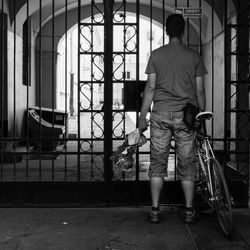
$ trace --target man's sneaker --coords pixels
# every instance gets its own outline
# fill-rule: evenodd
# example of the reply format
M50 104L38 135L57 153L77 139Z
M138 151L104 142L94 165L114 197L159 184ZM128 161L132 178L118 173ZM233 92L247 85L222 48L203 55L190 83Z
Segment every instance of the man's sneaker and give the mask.
M190 223L190 224L195 222L196 220L196 214L194 209L192 208L186 208L186 209L184 213L183 221L186 223Z
M151 223L159 223L160 221L160 211L158 210L154 210L152 209L149 214L149 218Z

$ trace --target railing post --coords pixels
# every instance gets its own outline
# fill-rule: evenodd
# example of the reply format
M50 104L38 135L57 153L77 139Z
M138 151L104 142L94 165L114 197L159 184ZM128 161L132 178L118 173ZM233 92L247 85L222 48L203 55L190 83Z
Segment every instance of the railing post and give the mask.
M104 82L105 80L104 87L104 147L105 151L104 160L104 177L107 182L111 182L113 173L112 164L109 158L112 153L112 118L113 120L112 114L113 92L112 79L113 81L113 53L112 55L113 47L113 0L105 0L105 26L104 33L105 31L104 44Z

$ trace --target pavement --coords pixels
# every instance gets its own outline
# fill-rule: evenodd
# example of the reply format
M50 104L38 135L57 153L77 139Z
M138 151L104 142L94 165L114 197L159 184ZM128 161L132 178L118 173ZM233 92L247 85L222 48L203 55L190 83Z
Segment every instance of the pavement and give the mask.
M215 215L201 215L199 220L195 224L187 225L182 222L180 215L180 208L173 206L165 206L161 208L161 223L157 224L150 224L148 221L148 215L149 207L115 207L93 208L0 208L0 250L112 250L189 250L197 249L206 250L245 250L250 249L250 214L249 209L243 208L233 208L234 228L234 233L231 240L226 239L222 233Z

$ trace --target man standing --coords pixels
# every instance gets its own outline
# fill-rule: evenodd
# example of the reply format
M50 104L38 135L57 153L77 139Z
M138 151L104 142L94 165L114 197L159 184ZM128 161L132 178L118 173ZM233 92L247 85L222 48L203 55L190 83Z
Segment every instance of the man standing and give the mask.
M183 121L183 108L187 103L191 103L198 107L203 112L206 104L203 77L207 72L205 67L198 53L182 44L182 39L185 27L185 22L182 16L178 14L171 14L166 21L166 31L169 37L169 44L163 46L157 49L152 52L146 69L148 76L147 82L144 93L140 116L138 122L138 127L141 132L147 127L146 115L153 101L153 106L150 118L150 165L149 172L152 202L152 209L150 212L150 221L157 224L160 220L159 201L161 191L164 183L164 179L167 175L167 167L170 148L170 143L173 136L175 140L177 161L177 174L178 178L181 182L184 193L186 205L184 220L185 224L194 222L195 212L193 208L193 204L196 173L196 132L193 130L189 130Z

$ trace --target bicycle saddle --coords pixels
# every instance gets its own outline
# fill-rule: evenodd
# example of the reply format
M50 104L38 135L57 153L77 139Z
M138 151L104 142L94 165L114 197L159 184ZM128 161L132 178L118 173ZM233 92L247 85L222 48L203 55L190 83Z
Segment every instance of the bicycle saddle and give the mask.
M207 111L203 111L205 112L199 112L196 116L196 120L199 120L197 121L202 120L206 120L207 119L208 120L212 118L213 116L213 112Z

